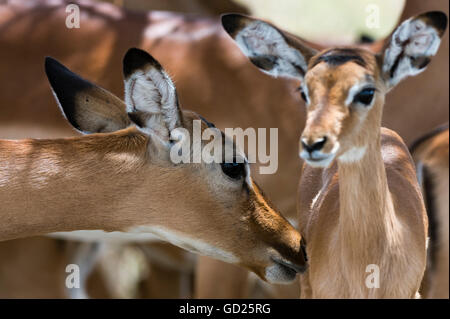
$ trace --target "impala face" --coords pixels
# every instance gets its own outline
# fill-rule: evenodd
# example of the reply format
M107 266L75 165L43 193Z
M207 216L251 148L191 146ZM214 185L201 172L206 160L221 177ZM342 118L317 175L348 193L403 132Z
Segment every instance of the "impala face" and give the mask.
M302 237L268 201L252 178L245 154L228 138L223 139L222 154L230 154L226 150L233 149L235 154L232 161L206 163L193 161L174 163L171 159L171 151L180 140L188 138L194 150L193 139L194 121L201 121L201 133L214 126L193 112L181 110L173 82L158 62L146 52L138 49L130 49L124 57L125 103L106 91L79 77L53 59L47 58L46 71L55 94L67 119L75 128L84 133L104 132L86 137L93 151L102 155L105 165L112 165L111 174L123 174L114 187L120 200L115 211L109 213L121 222L112 228L129 234L144 235L150 233L187 250L248 268L267 281L281 283L294 280L297 273L305 270L306 262L300 242ZM202 140L202 146L209 144L209 140ZM101 191L112 185L105 185ZM93 163L85 163L89 167Z
M404 78L422 72L438 50L441 38L446 29L447 17L443 12L434 11L421 14L405 21L396 29L384 50L377 54L358 48L335 48L319 52L309 47L300 39L280 30L266 22L237 14L223 15L222 22L224 28L236 42L243 53L249 57L250 61L264 72L276 77L282 76L301 80L301 93L307 107L307 123L300 140L300 155L310 166L327 167L336 158L343 162L355 162L362 158L366 152L367 142L375 131L379 130L384 96L387 92Z
M364 155L365 149L364 139L365 131L370 130L367 123L372 125L370 113L374 112L380 115L380 109L384 96L385 88L379 80L379 74L376 68L375 57L366 51L355 49L332 49L312 58L309 70L301 87L301 91L307 107L307 122L300 140L300 155L310 166L327 167L336 157L351 160Z

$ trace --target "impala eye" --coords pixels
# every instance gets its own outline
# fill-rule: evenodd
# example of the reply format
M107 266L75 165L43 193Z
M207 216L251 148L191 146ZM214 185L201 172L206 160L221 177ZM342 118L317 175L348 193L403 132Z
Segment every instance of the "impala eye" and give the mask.
M299 91L302 98L307 104L308 102L308 98L306 93L305 92L305 91L301 85L297 90Z
M245 164L243 163L238 163L234 160L233 163L221 163L221 166L223 173L233 179L239 179L244 176L245 176Z
M360 103L367 106L371 104L372 101L374 96L375 90L374 88L365 88L356 95L355 96L353 100L353 103Z
M302 99L306 102L307 102L307 98L305 92L301 89L300 88L300 92Z

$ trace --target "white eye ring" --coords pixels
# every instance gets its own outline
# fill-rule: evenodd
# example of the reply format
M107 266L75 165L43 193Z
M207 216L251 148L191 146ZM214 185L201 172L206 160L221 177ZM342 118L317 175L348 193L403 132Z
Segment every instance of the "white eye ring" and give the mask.
M353 103L363 104L366 108L367 107L371 105L374 99L376 89L372 87L368 87L364 88L360 91L354 96Z
M354 103L354 101L355 97L365 89L372 88L376 91L374 84L369 82L370 83L359 83L352 86L348 92L348 95L345 101L345 105L348 106L349 106ZM368 107L371 106L373 103L374 99L373 99L371 104L367 105L364 106Z

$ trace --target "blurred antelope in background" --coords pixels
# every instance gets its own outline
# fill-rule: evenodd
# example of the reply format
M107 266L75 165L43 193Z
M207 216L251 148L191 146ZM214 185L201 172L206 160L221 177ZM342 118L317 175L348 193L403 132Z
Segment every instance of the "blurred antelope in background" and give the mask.
M1 209L0 241L60 231L97 230L134 234L137 238L151 234L182 248L246 267L270 282L291 282L306 266L300 245L301 236L284 218L269 205L250 175L250 170L244 154L231 143L224 143L224 148L231 147L236 154L233 162L188 164L174 164L170 159L169 154L174 144L173 129L184 128L192 133L194 119L202 122L202 131L211 126L194 113L181 110L173 83L157 61L144 51L130 48L124 59L125 93L126 105L112 94L79 77L52 58L46 58L46 72L54 92L67 120L80 132L101 133L66 139L0 140L0 193Z
M448 124L439 127L413 143L410 149L416 164L417 173L423 192L429 220L429 231L430 237L429 241L427 267L422 293L425 298L434 298L449 299L449 128Z
M127 9L144 11L145 10L158 10L199 14L204 15L219 15L222 13L231 12L244 13L248 13L247 9L232 0L188 0L190 1L182 0L104 0L106 1Z
M404 78L422 72L436 53L447 24L445 13L434 11L409 18L398 27L382 53L376 55L360 48L338 47L318 52L296 39L265 22L239 15L226 15L221 19L224 27L251 61L269 75L302 79L301 94L307 105L307 123L300 140L300 156L305 162L299 183L298 200L300 231L304 234L310 267L306 274L301 277L301 297L306 298L415 298L424 274L426 261L427 218L420 189L416 179L414 164L402 139L395 132L381 127L385 94ZM373 288L367 284L367 267L373 265L379 269L377 282Z

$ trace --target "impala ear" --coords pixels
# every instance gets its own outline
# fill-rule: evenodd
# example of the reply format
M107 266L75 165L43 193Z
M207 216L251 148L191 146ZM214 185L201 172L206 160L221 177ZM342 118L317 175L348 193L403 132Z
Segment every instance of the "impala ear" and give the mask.
M75 128L84 134L105 132L112 132L123 129L131 124L125 110L125 103L113 94L101 88L82 78L51 57L46 57L45 62L45 71L54 94L63 114L72 125Z
M177 93L174 84L157 60L143 50L132 48L126 54L123 61L123 69L125 80L125 97L126 107L129 117L138 127L142 131L148 134L156 135L162 140L166 142L170 140L170 132L174 129L182 126L182 117L178 102Z
M431 60L431 57L435 55L439 47L443 35L447 26L447 16L442 12L434 11L421 14L405 21L395 30L381 55L378 56L382 75L388 88L392 88L394 86L406 77L416 75L423 71Z
M280 30L266 22L237 14L227 14L222 16L222 25L229 35L234 39L241 50L250 60L251 62L263 71L275 77L279 76L302 79L306 72L309 59L316 54L316 50L307 46L303 41L287 33Z

